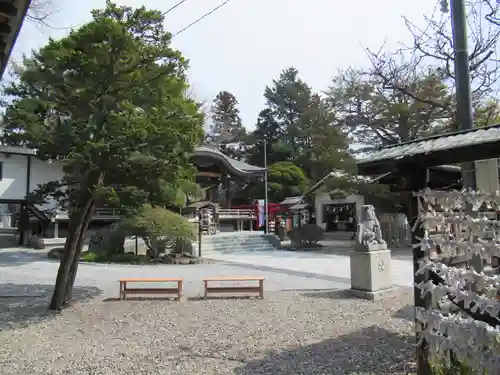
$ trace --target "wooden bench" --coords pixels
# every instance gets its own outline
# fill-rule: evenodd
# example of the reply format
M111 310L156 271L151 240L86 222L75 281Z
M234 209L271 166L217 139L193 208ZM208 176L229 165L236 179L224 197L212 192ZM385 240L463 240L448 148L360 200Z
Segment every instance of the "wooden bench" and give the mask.
M204 283L204 297L206 298L209 293L258 293L260 298L264 298L264 283L265 277L256 276L256 277L233 277L208 277L203 279ZM226 282L228 281L232 282L251 281L258 281L260 285L256 286L225 286L209 287L208 284L210 282Z
M127 294L162 294L177 295L177 298L179 301L182 295L183 278L127 278L119 280L120 286L119 300L126 299ZM177 287L163 288L128 288L126 283L177 283Z

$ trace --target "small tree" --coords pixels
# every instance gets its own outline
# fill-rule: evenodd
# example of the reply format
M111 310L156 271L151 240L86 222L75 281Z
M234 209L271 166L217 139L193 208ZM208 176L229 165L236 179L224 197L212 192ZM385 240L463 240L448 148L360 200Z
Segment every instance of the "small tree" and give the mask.
M3 144L20 145L35 149L42 160L56 160L64 163L66 175L61 181L52 181L40 189L44 196L51 195L64 199L70 209L69 231L57 277L50 308L59 309L71 300L71 291L75 278L85 233L98 201L107 202L130 214L147 202L162 207L168 203L165 185L178 186L180 182L193 177L188 155L203 136L202 116L199 112L199 105L187 97L186 61L179 52L169 47L171 35L164 30L162 13L141 8L119 7L108 1L105 9L92 11L93 20L60 40L50 40L48 44L28 58L16 75L16 81L7 87L6 94L14 99L5 112Z
M173 247L177 241L185 242L194 240L196 236L195 226L182 216L166 209L159 207L146 206L134 216L123 221L120 225L121 229L127 234L141 237L144 241L148 249L148 255L153 258L157 258L169 248Z
M309 182L301 168L290 162L279 162L269 166L268 171L268 196L270 201L280 202L289 196L295 196L303 194L307 190ZM250 193L254 198L263 198L265 193L264 188L264 183L260 181L249 187Z

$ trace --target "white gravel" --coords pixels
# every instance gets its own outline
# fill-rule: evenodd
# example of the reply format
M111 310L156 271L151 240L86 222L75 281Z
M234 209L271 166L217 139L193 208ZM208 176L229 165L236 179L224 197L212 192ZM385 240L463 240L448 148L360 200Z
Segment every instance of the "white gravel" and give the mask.
M265 300L251 299L189 300L178 302L150 300L104 301L96 299L81 302L59 314L47 313L45 298L0 298L0 374L63 375L138 375L142 374L187 375L246 375L393 374L406 374L414 353L411 315L412 291L403 291L398 297L379 302L372 302L350 298L341 292L267 292Z

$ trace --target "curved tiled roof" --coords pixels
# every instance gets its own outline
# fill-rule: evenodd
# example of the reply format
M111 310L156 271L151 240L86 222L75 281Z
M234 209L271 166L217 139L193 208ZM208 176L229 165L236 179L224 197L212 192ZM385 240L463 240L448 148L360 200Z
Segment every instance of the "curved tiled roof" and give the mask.
M214 148L206 146L199 146L195 148L193 155L195 157L202 157L211 158L216 160L220 162L233 174L238 176L247 177L258 176L263 175L266 169L262 167L254 166L241 161L236 160L229 157L218 150Z
M357 162L359 174L367 175L381 173L394 170L395 164L402 161L409 162L419 157L418 163L427 167L446 164L455 164L470 161L494 158L499 156L498 147L500 143L500 124L485 127L463 130L458 132L441 134L430 137L415 140L386 147L372 153Z

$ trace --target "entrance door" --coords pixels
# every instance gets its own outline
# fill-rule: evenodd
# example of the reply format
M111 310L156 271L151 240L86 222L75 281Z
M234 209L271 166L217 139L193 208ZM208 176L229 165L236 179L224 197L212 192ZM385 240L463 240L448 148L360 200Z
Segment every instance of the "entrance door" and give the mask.
M326 231L331 232L356 232L356 203L345 203L343 204L325 204L323 207L323 220L326 224Z

